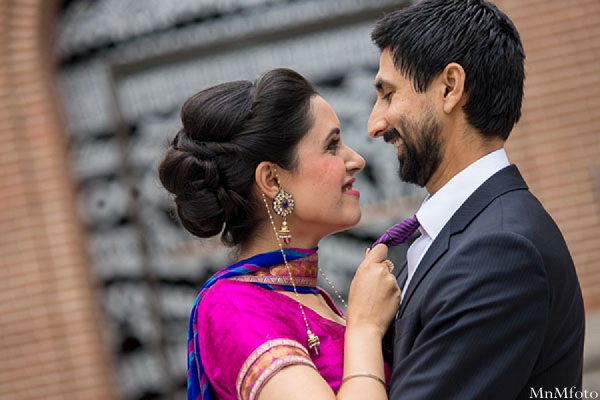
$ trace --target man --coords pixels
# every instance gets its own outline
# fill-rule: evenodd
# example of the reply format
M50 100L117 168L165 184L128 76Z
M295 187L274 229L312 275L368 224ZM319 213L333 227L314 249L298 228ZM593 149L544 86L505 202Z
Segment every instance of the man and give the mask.
M584 319L583 301L573 262L561 233L537 199L530 193L516 166L510 165L503 146L521 113L524 75L524 54L517 30L507 16L490 3L480 0L426 0L411 7L387 15L378 22L371 36L381 50L380 65L375 81L377 100L368 123L369 136L382 139L396 147L402 180L426 187L429 195L417 213L421 234L408 250L407 267L399 276L398 283L404 294L394 327L391 399L529 399L548 390L581 390Z

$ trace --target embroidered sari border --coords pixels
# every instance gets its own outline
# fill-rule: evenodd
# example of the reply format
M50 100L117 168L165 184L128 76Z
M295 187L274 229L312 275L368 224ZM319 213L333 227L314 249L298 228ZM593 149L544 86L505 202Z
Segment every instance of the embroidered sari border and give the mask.
M236 383L236 388L238 400L254 400L256 396L266 381L277 371L287 365L300 364L308 365L315 369L317 369L310 357L307 349L295 340L287 339L274 339L266 342L259 346L250 354L240 369ZM247 399L243 398L242 389L246 376L254 365L260 358L264 354L272 348L284 346L294 348L301 351L304 356L294 355L289 355L278 359L272 363L262 372L253 385L250 393Z
M227 278L231 280L246 282L251 283L260 283L272 285L277 285L281 286L283 285L292 286L292 279L287 276L265 276L245 275L241 275ZM313 288L317 286L317 278L307 277L294 277L293 280L296 286L305 287L311 287Z
M258 394L266 382L277 372L282 368L286 366L293 365L307 365L317 370L316 366L308 359L304 357L300 356L287 356L276 361L270 364L270 366L266 369L262 373L254 384L250 393L247 400L255 400Z

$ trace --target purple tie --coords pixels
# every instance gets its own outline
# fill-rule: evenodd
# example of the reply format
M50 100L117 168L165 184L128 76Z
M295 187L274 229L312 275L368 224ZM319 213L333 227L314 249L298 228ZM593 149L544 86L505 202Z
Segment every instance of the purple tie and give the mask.
M415 214L415 216L408 218L397 224L388 229L371 247L372 248L378 244L382 243L390 247L396 246L404 243L413 235L420 225Z

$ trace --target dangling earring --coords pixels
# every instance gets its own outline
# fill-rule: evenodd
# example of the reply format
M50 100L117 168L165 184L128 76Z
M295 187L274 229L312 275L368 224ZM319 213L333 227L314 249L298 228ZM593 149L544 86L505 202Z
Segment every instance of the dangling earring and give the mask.
M293 278L292 271L287 259L285 252L281 243L281 229L278 235L275 224L267 202L266 196L263 192L262 194L263 201L265 205L272 229L275 234L276 240L289 276L291 281L296 300L302 315L303 320L306 328L308 349L314 351L317 356L319 353L320 340L318 336L312 332L305 313L304 308L301 302L294 279ZM280 189L280 193L282 191L286 193L283 189Z
M287 224L287 216L293 212L294 206L294 200L292 195L284 190L279 182L279 179L276 172L275 172L277 180L279 187L279 191L273 199L273 209L275 213L283 218L282 225L278 232L279 238L286 244L290 244L292 237L291 232Z

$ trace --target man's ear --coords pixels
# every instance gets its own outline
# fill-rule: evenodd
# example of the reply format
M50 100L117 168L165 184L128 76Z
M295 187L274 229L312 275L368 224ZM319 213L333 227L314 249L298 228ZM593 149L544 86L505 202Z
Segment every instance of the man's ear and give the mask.
M255 181L257 185L259 192L263 193L269 198L273 199L279 190L279 183L277 180L276 168L274 164L267 161L263 161L256 167L255 172Z
M450 114L459 104L461 107L465 96L464 86L465 82L465 72L461 65L457 63L449 63L444 69L440 76L440 82L443 86L444 91L443 100L443 109L445 113Z

